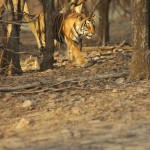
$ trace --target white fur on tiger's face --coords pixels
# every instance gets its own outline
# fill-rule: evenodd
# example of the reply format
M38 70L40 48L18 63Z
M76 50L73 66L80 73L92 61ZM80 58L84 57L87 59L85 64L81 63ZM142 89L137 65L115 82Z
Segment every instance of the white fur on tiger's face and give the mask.
M84 35L89 39L93 38L92 37L95 33L95 22L93 20L89 19L90 20L86 20L83 28L84 28L83 31L84 29L84 34L82 35Z
M90 17L86 17L85 15L81 15L80 17L79 15L79 22L75 22L75 23L74 27L78 34L84 36L89 39L93 38L92 37L95 33L95 21L93 19L94 16Z

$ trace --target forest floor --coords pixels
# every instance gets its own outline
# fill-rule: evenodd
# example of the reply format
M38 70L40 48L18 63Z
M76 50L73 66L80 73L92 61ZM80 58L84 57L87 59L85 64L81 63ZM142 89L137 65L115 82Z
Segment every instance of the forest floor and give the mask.
M27 61L27 56L22 58L21 61L22 68L24 72L22 76L0 76L0 89L4 88L9 91L0 93L0 150L97 150L150 150L150 81L132 81L128 80L130 62L131 60L132 47L128 44L122 43L122 39L120 37L120 45L112 45L104 47L84 47L83 52L87 60L95 62L95 64L86 68L80 68L71 66L58 51L54 54L57 61L53 70L48 70L44 72L35 71L34 62L30 61ZM21 40L22 45L21 49L35 49L35 43L32 36L29 36L29 33L25 31L23 35L25 37Z

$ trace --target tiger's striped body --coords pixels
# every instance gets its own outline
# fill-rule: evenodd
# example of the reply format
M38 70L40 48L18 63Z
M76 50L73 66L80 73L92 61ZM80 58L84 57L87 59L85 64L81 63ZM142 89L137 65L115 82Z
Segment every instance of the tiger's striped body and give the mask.
M54 37L57 41L66 43L67 47L67 56L71 63L76 64L74 65L84 66L86 63L86 61L81 52L81 44L82 36L86 36L87 38L91 38L95 31L95 27L93 17L86 17L85 15L74 12L72 12L67 14L59 13L53 13L53 19L51 22L51 28L54 32ZM44 16L42 12L38 17L38 19L31 25L31 29L37 40L39 48L40 47L45 47L45 29ZM32 28L36 27L35 28L35 29Z

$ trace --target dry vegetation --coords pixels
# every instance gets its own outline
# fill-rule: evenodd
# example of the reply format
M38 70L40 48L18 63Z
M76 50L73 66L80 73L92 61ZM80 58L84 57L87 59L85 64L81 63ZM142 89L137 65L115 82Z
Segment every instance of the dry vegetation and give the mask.
M87 149L110 150L146 150L150 149L150 91L150 81L140 81L130 82L128 79L129 67L131 56L132 48L123 42L122 44L123 35L119 46L97 47L84 48L83 52L88 60L93 61L95 65L85 68L79 68L71 66L64 58L62 52L56 51L55 54L55 59L58 59L54 70L50 70L43 72L38 72L34 70L34 62L30 61L26 61L28 55L22 56L21 62L22 66L25 73L21 76L1 76L0 81L1 85L0 90L6 91L0 93L0 149L3 150L26 150L61 149L68 150L72 149L79 150ZM22 35L21 46L21 50L29 50L35 52L35 42L29 31L25 31ZM115 24L115 28L111 29L111 35L118 35L119 29ZM129 39L126 35L125 38Z
M130 81L128 78L131 60L132 48L130 44L131 40L129 21L129 17L128 20L119 20L110 22L111 28L110 27L111 41L109 46L99 47L95 44L96 39L89 41L84 41L84 45L83 52L87 60L93 62L93 65L85 68L72 67L65 58L64 51L55 50L55 58L57 61L54 66L54 70L48 70L44 72L37 72L35 65L35 58L28 55L21 55L21 65L24 72L22 76L0 76L0 150L92 150L150 150L150 81ZM34 38L30 31L23 29L21 33L20 51L38 53L36 43Z

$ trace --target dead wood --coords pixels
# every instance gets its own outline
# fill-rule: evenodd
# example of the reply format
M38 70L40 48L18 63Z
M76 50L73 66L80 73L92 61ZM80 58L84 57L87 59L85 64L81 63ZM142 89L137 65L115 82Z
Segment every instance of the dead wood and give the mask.
M128 74L127 72L123 72L123 73L110 74L102 75L98 75L95 77L85 78L81 78L66 80L56 83L52 85L51 86L51 82L45 83L39 82L35 82L31 84L22 85L14 87L0 87L0 92L11 92L25 89L29 89L37 87L43 85L41 86L46 85L48 85L46 86L50 85L48 88L41 90L29 92L32 93L38 93L47 91L51 91L55 92L64 90L70 88L77 88L81 90L82 89L83 91L83 88L79 87L69 86L70 87L65 87L61 89L56 88L58 87L54 88L54 87L64 83L70 82L68 83L74 82L72 83L82 82L96 80L105 79L114 78L118 78L123 76L127 76ZM85 88L84 90L86 90Z
M21 90L26 89L33 88L43 85L47 85L51 84L51 82L45 83L43 83L39 81L40 82L35 82L31 84L27 84L14 87L0 87L0 92L9 92ZM72 82L70 81L76 82L72 80L74 79L69 79L71 80L65 80L57 83L49 86L48 89L52 87L53 87L57 86L66 82ZM43 92L45 91L44 89ZM41 91L42 93L42 90Z
M107 89L100 89L96 88L98 89L94 88L84 88L76 86L67 86L69 87L59 88L46 88L41 90L31 91L16 92L13 92L13 94L35 94L39 93L46 92L48 91L49 93L58 92L62 92L68 90L81 90L88 91L97 92L110 91L114 90L113 88ZM122 89L118 88L120 89L115 89L118 91L123 91L126 89Z
M125 40L117 46L114 50L115 51L116 51L120 48L125 45Z
M98 78L101 79L115 78L123 77L128 75L130 73L124 72L120 73L112 74L101 75L97 75Z
M120 45L114 46L107 46L93 47L85 47L84 46L83 51L92 51L105 50L110 50L117 51L117 50L125 45L125 39L124 41L119 44Z
M14 87L0 87L0 92L7 92L18 91L19 90L33 88L39 86L43 83L40 82L34 82L34 83L22 85Z

